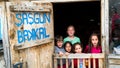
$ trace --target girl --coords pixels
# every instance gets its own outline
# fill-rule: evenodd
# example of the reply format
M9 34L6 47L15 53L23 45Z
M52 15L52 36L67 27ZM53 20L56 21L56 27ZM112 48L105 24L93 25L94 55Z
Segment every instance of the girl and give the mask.
M84 51L86 53L94 53L95 54L103 52L102 51L98 37L99 36L95 33L94 33L90 36L89 41L89 43L86 47ZM98 66L99 62L98 64L98 59L96 59L96 68L98 68L99 64ZM93 60L91 58L91 60L92 66L91 64L92 68L93 68Z
M82 45L79 43L75 43L74 46L74 52L78 54L81 54L82 52ZM78 67L78 59L74 59L74 68L78 68L77 65ZM80 59L80 63L79 64L80 64L80 68L83 68L83 61L84 60Z
M72 43L68 41L64 43L64 48L67 53L73 53L72 47Z
M69 25L71 26L68 26L67 30L68 38L67 36L64 40L64 44L66 41L69 41L73 44L79 42L80 43L81 42L79 38L75 36L74 37L75 31L75 29L73 25Z
M64 48L66 52L66 55L69 55L69 53L73 53L72 47L73 49L72 44L72 43L68 41L64 43ZM68 68L71 68L71 59L68 59Z

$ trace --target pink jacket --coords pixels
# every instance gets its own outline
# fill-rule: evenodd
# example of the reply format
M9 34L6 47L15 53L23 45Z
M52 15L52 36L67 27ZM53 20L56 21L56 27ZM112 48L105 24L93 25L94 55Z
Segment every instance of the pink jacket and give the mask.
M92 46L90 49L91 49L90 52L91 53L102 53L102 50L101 46L95 47ZM89 47L91 46L87 45L84 51L84 53L88 53L89 49Z

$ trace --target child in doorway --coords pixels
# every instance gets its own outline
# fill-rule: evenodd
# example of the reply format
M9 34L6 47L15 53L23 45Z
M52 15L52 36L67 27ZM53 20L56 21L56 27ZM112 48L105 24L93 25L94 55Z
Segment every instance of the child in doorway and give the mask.
M68 41L64 43L64 48L67 53L73 53L72 44L72 43Z
M68 26L67 30L68 38L67 36L64 40L64 44L66 41L69 41L73 44L78 42L81 43L80 39L78 37L74 36L75 32L75 29L73 25L69 25L71 26Z
M78 43L75 43L74 46L74 52L77 54L82 54L82 44ZM83 68L83 59L79 59L79 63L78 63L78 59L74 59L74 68L78 68L78 64L79 64L80 67L79 68Z
M86 47L84 51L86 53L94 53L95 54L102 53L102 49L100 45L99 38L98 40L98 35L95 33L94 33L90 36L89 41L89 43ZM94 68L99 68L98 65L99 67L98 59L96 59L96 63L95 61L96 65L96 67ZM93 59L91 59L91 64L92 62L91 68L93 68Z
M72 50L73 46L72 48L72 43L68 41L64 43L64 48L66 52L66 55L70 55L68 54L73 53L73 48ZM71 59L68 59L68 68L71 68Z
M59 56L63 56L65 52L63 45L63 40L62 36L57 36L55 39L56 42L55 51L56 54L59 54ZM63 67L61 68L66 68L66 63L65 65L66 61L64 59L62 60L63 66L62 64ZM56 60L59 62L57 62L58 64L58 68L60 68L60 60Z

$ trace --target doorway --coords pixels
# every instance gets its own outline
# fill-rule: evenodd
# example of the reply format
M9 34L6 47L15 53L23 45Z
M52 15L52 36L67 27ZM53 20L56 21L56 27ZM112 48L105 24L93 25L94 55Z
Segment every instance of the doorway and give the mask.
M93 32L98 33L98 34L100 38L101 33L100 31L101 25L100 21L101 13L100 15L101 10L100 5L101 7L100 3L101 5L100 1L93 1L91 2L79 2L63 3L53 3L54 19L54 33L55 37L57 35L61 35L65 38L67 35L66 31L68 26L71 25L73 25L75 27L76 33L75 31L75 36L78 36L81 40L81 41L84 46L88 44L89 37Z

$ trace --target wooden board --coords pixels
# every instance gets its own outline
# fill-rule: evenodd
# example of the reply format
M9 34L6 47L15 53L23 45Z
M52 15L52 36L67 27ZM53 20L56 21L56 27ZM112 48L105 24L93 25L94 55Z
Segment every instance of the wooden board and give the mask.
M120 68L120 65L110 65L109 68Z
M51 2L77 2L84 1L82 2L91 1L101 1L99 0L16 0L19 1L38 1ZM15 0L8 0L11 1L17 1Z
M0 54L0 68L5 68L5 66L4 55L2 54Z
M7 13L8 29L8 33L10 45L11 62L12 65L18 62L22 62L23 64L23 68L52 68L52 57L54 44L53 37L54 39L53 35L54 37L53 28L53 11L52 4L47 2L48 3L40 2L22 2L16 3L12 2L8 2L6 3L7 9ZM46 38L39 39L26 41L25 42L19 43L18 42L17 30L23 31L28 30L29 33L33 28L33 30L38 29L42 29L46 28L45 33L44 31L42 35L46 34L45 35L48 37ZM48 20L43 23L45 24L32 24L31 26L29 22L29 24L25 22L23 22L25 23L19 26L19 25L16 26L16 21L17 23L17 24L21 22L19 21L23 21L24 20L19 20L22 19L21 15L24 14L24 15L29 14L31 14L29 20L27 21L30 21L31 16L33 19L33 17L35 13L42 14L46 13L49 14L50 14L50 22L48 22ZM23 11L19 11L13 6L19 5L18 6L18 7L25 6L30 6L23 9L25 9L31 7L29 8L34 7L34 9L36 5L40 7L42 7L46 8L46 7L50 10L49 12L39 11L35 11L31 9L32 10L28 11L24 10L26 11L21 10ZM18 19L18 17L16 20L16 15L18 15L19 19ZM36 33L37 36L40 33ZM15 50L16 46L18 50ZM13 9L11 10L10 8L12 7ZM27 40L28 38L30 36L27 36ZM39 22L40 22L40 20L36 21ZM41 18L42 20L44 19L42 18ZM12 10L15 9L14 11ZM25 17L27 16L22 16ZM43 31L45 30L40 30ZM48 36L49 33L49 38ZM45 16L47 16L46 14ZM34 21L33 23L35 23ZM45 6L42 6L43 5ZM20 49L22 50L19 50Z
M0 2L0 6L1 10L2 13L0 13L1 15L1 19L2 23L1 21L3 28L3 40L2 38L3 42L3 45L4 53L5 67L6 68L10 68L11 67L11 63L10 50L9 45L10 47L9 43L8 38L7 28L8 29L7 25L6 14L5 6L5 2Z
M14 46L17 48L18 46L18 49L27 48L43 44L51 42L53 39L53 34L52 36L53 32L52 34L53 27L52 27L53 25L51 13L52 7L51 5L46 3L40 4L39 5L37 4L32 3L26 4L28 3L18 4L17 3L13 5L12 4L10 5L8 4L6 5L11 8L7 8L10 10L10 15L11 19L10 21L9 19L10 23L8 23L9 31L8 30L9 36L9 38L10 40L15 42Z

